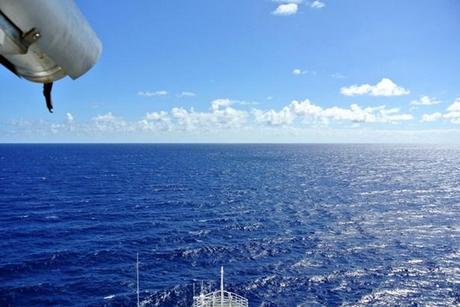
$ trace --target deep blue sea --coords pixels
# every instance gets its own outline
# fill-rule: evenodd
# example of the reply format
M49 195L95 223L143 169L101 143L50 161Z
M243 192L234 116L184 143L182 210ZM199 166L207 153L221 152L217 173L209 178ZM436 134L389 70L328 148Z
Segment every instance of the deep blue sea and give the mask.
M136 302L136 252L140 258L140 297L144 306L191 306L194 287L197 293L203 280L205 289L218 287L220 265L225 266L226 288L247 297L251 306L393 306L460 305L460 147L425 145L0 145L0 306L134 306Z

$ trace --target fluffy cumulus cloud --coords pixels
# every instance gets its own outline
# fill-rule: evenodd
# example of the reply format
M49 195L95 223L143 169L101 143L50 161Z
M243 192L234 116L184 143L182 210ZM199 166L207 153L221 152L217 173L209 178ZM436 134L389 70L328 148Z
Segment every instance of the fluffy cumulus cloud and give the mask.
M287 16L296 14L298 10L298 4L296 3L290 2L292 3L286 3L278 5L278 7L271 13L274 15L283 16Z
M388 78L384 78L375 85L366 84L358 85L354 85L347 87L341 87L341 94L348 96L368 95L375 96L398 96L407 95L411 92L409 90L399 86L390 79Z
M447 112L446 112L443 117L448 120L452 123L456 124L460 124L460 98L458 98L447 108Z
M130 131L134 130L132 126L126 121L123 118L115 116L110 112L105 114L96 116L92 118L92 121L88 127L88 128L92 129L93 128L98 131L103 132L114 132L126 130L130 130Z
M240 140L240 136L245 135L257 138L258 133L268 133L267 135L306 131L306 130L319 132L325 129L340 131L348 129L381 129L414 120L414 116L397 108L382 106L365 106L354 104L347 106L330 106L318 105L307 99L303 100L295 100L277 109L255 107L236 100L223 98L211 101L208 108L204 110L198 110L177 106L170 109L148 112L138 119L127 119L116 115L111 112L99 114L86 121L79 121L70 113L65 114L61 121L34 121L18 120L1 129L7 131L11 137L29 135L34 139L38 136L54 135L66 137L84 137L88 140L95 139L103 140L118 139L121 135L127 140L147 140L151 137L160 138L166 142L170 136L180 136L187 142L187 136L195 136L224 135L231 136L236 143ZM460 124L460 98L456 98L443 112L425 114L420 117L420 121L426 123L430 122L443 121L453 124Z
M171 117L175 122L177 128L189 131L191 130L204 129L204 130L215 129L240 128L246 123L247 117L247 111L238 110L232 107L232 101L228 99L218 99L211 102L211 107L209 111L205 112L197 112L192 108L188 110L181 107L176 107L171 110Z
M150 112L146 113L145 117L136 124L138 128L143 131L169 131L172 129L172 125L170 117L168 113L169 112L161 111L159 112Z
M402 114L398 108L393 108L389 109L385 106L373 107L361 107L357 104L353 104L348 108L344 108L335 106L326 108L316 105L307 99L303 101L293 101L288 105L284 107L279 111L272 110L264 111L255 109L253 112L256 122L275 126L280 125L289 125L293 123L295 119L302 119L304 123L306 122L327 124L332 121L342 122L363 123L397 123L403 121L408 121L413 119L412 114Z
M291 111L289 107L285 107L279 111L272 110L264 111L256 109L252 111L256 122L275 126L288 125L292 123L295 117Z
M439 104L442 102L432 97L427 96L423 96L419 98L419 99L411 101L410 105L421 106L426 106Z
M428 114L423 114L422 117L421 121L424 122L434 122L439 120L442 119L443 115L442 113L438 112L434 113Z
M220 109L221 108L226 108L233 104L233 101L227 98L223 99L216 99L211 102L211 109L214 111L216 111Z
M151 121L167 121L169 120L168 115L168 113L164 111L159 111L161 112L150 112L152 113L147 112L145 118L145 119Z
M444 113L436 112L437 113L425 114L423 115L421 121L424 122L431 122L438 121L444 119L451 122L453 124L460 124L460 97L459 97L448 107Z

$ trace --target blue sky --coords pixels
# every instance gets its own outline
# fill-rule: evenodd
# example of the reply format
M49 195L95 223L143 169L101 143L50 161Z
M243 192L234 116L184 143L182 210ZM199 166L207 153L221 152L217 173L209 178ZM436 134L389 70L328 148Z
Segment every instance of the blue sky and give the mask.
M91 71L76 81L65 78L54 85L55 114L48 114L41 95L41 86L17 78L4 69L0 69L0 98L3 106L0 115L0 142L413 142L460 143L460 2L456 0L388 0L384 1L354 0L289 1L253 0L129 1L100 1L80 0L76 2L104 44L103 56Z

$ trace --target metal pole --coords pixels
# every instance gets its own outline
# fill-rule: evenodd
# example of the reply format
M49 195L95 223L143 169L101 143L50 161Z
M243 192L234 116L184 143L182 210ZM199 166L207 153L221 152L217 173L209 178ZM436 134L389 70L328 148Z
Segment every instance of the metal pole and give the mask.
M140 307L139 292L139 253L137 253L136 269L137 281L137 306Z
M222 265L221 268L221 283L220 287L221 293L221 307L223 307L224 303L224 270Z

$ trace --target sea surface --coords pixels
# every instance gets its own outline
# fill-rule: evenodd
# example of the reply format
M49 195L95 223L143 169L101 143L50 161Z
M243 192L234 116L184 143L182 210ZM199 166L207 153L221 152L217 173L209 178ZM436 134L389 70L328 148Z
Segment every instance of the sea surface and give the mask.
M200 291L202 280L204 290L218 288L220 266L224 266L226 288L248 298L251 306L451 306L460 304L460 147L428 145L138 145L0 145L0 306L134 306L136 302L136 252L140 259L140 294L142 306L191 306L193 294Z

